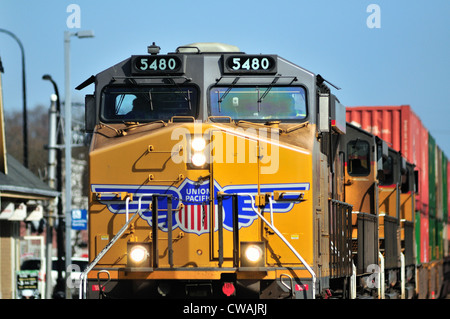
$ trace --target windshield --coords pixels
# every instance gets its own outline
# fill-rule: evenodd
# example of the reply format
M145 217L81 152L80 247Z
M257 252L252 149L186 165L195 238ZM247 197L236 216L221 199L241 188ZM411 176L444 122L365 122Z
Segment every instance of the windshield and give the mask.
M281 120L302 120L306 118L307 114L306 94L304 87L215 87L210 90L211 110L211 116L228 116L233 119L254 120L264 120L268 119Z
M198 111L198 97L197 90L194 86L184 87L174 86L169 87L161 86L156 86L152 87L110 87L105 90L103 94L102 109L101 113L104 121L130 121L145 122L157 120L168 120L174 116L190 116L197 117Z

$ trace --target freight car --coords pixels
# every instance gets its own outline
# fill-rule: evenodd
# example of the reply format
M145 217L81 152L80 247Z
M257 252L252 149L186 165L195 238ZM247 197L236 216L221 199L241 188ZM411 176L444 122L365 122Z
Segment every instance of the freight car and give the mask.
M414 222L414 228L415 284L415 294L420 298L430 298L445 297L444 268L449 259L448 222L449 189L448 184L449 177L448 160L420 119L412 110L408 104L399 106L380 106L346 107L346 120L383 139L404 156L408 161L414 165L415 177L417 184L414 207L414 215L412 219L404 218L407 223Z
M215 43L198 43L176 48L175 52L161 55L156 45L149 46L147 55L132 56L85 81L78 90L95 83L94 93L86 96L86 127L92 134L89 159L89 248L90 264L82 275L79 295L83 298L196 298L313 298L404 297L407 284L402 256L411 256L411 225L403 227L401 206L406 215L415 195L410 184L404 185L400 182L410 177L400 153L375 136L346 123L345 108L331 91L332 84L321 77L274 54L246 54L234 46ZM395 194L396 201L381 198L382 182Z

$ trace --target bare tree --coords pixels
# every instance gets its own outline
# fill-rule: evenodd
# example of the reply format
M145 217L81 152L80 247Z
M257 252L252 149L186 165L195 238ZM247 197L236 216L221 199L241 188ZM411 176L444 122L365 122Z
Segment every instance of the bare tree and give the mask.
M47 173L48 151L46 147L48 144L49 107L38 105L36 107L28 111L28 128L29 148L28 153L29 165L29 169L43 180L47 182ZM16 158L19 162L23 162L23 152L22 111L16 110L5 112L5 125L7 152ZM87 161L88 155L88 146L78 146L73 149L72 154L73 158ZM88 170L86 165L82 178L83 183L82 190L82 195L87 196L88 184ZM75 112L74 118L75 123L84 123L84 112ZM79 124L75 126L78 134L82 136L83 125Z
M48 154L44 146L48 144L48 113L47 108L41 105L39 105L28 111L28 147L29 169L34 173L42 178L45 176ZM5 111L5 127L7 150L8 153L15 157L18 161L23 162L23 147L22 116L22 111L14 110L14 111Z

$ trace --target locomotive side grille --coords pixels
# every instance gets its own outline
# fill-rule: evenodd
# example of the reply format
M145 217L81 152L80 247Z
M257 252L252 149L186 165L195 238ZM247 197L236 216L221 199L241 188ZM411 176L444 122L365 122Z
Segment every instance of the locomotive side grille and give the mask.
M329 211L330 243L330 262L331 278L337 278L351 275L352 271L352 239L351 234L352 228L351 219L352 205L337 200L331 199L329 202Z

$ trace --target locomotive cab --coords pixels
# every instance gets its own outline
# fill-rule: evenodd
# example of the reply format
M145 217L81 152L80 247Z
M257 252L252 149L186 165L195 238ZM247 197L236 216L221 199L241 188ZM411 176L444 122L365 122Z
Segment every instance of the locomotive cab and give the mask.
M373 265L378 265L378 207L377 203L378 193L378 162L376 161L379 151L375 137L371 134L347 122L347 133L343 138L344 143L341 144L341 152L345 160L344 173L345 201L353 205L352 214L352 250L353 260L356 267L356 275L363 278L362 282L366 282L367 276L372 273ZM364 295L364 291L360 289L359 293Z

